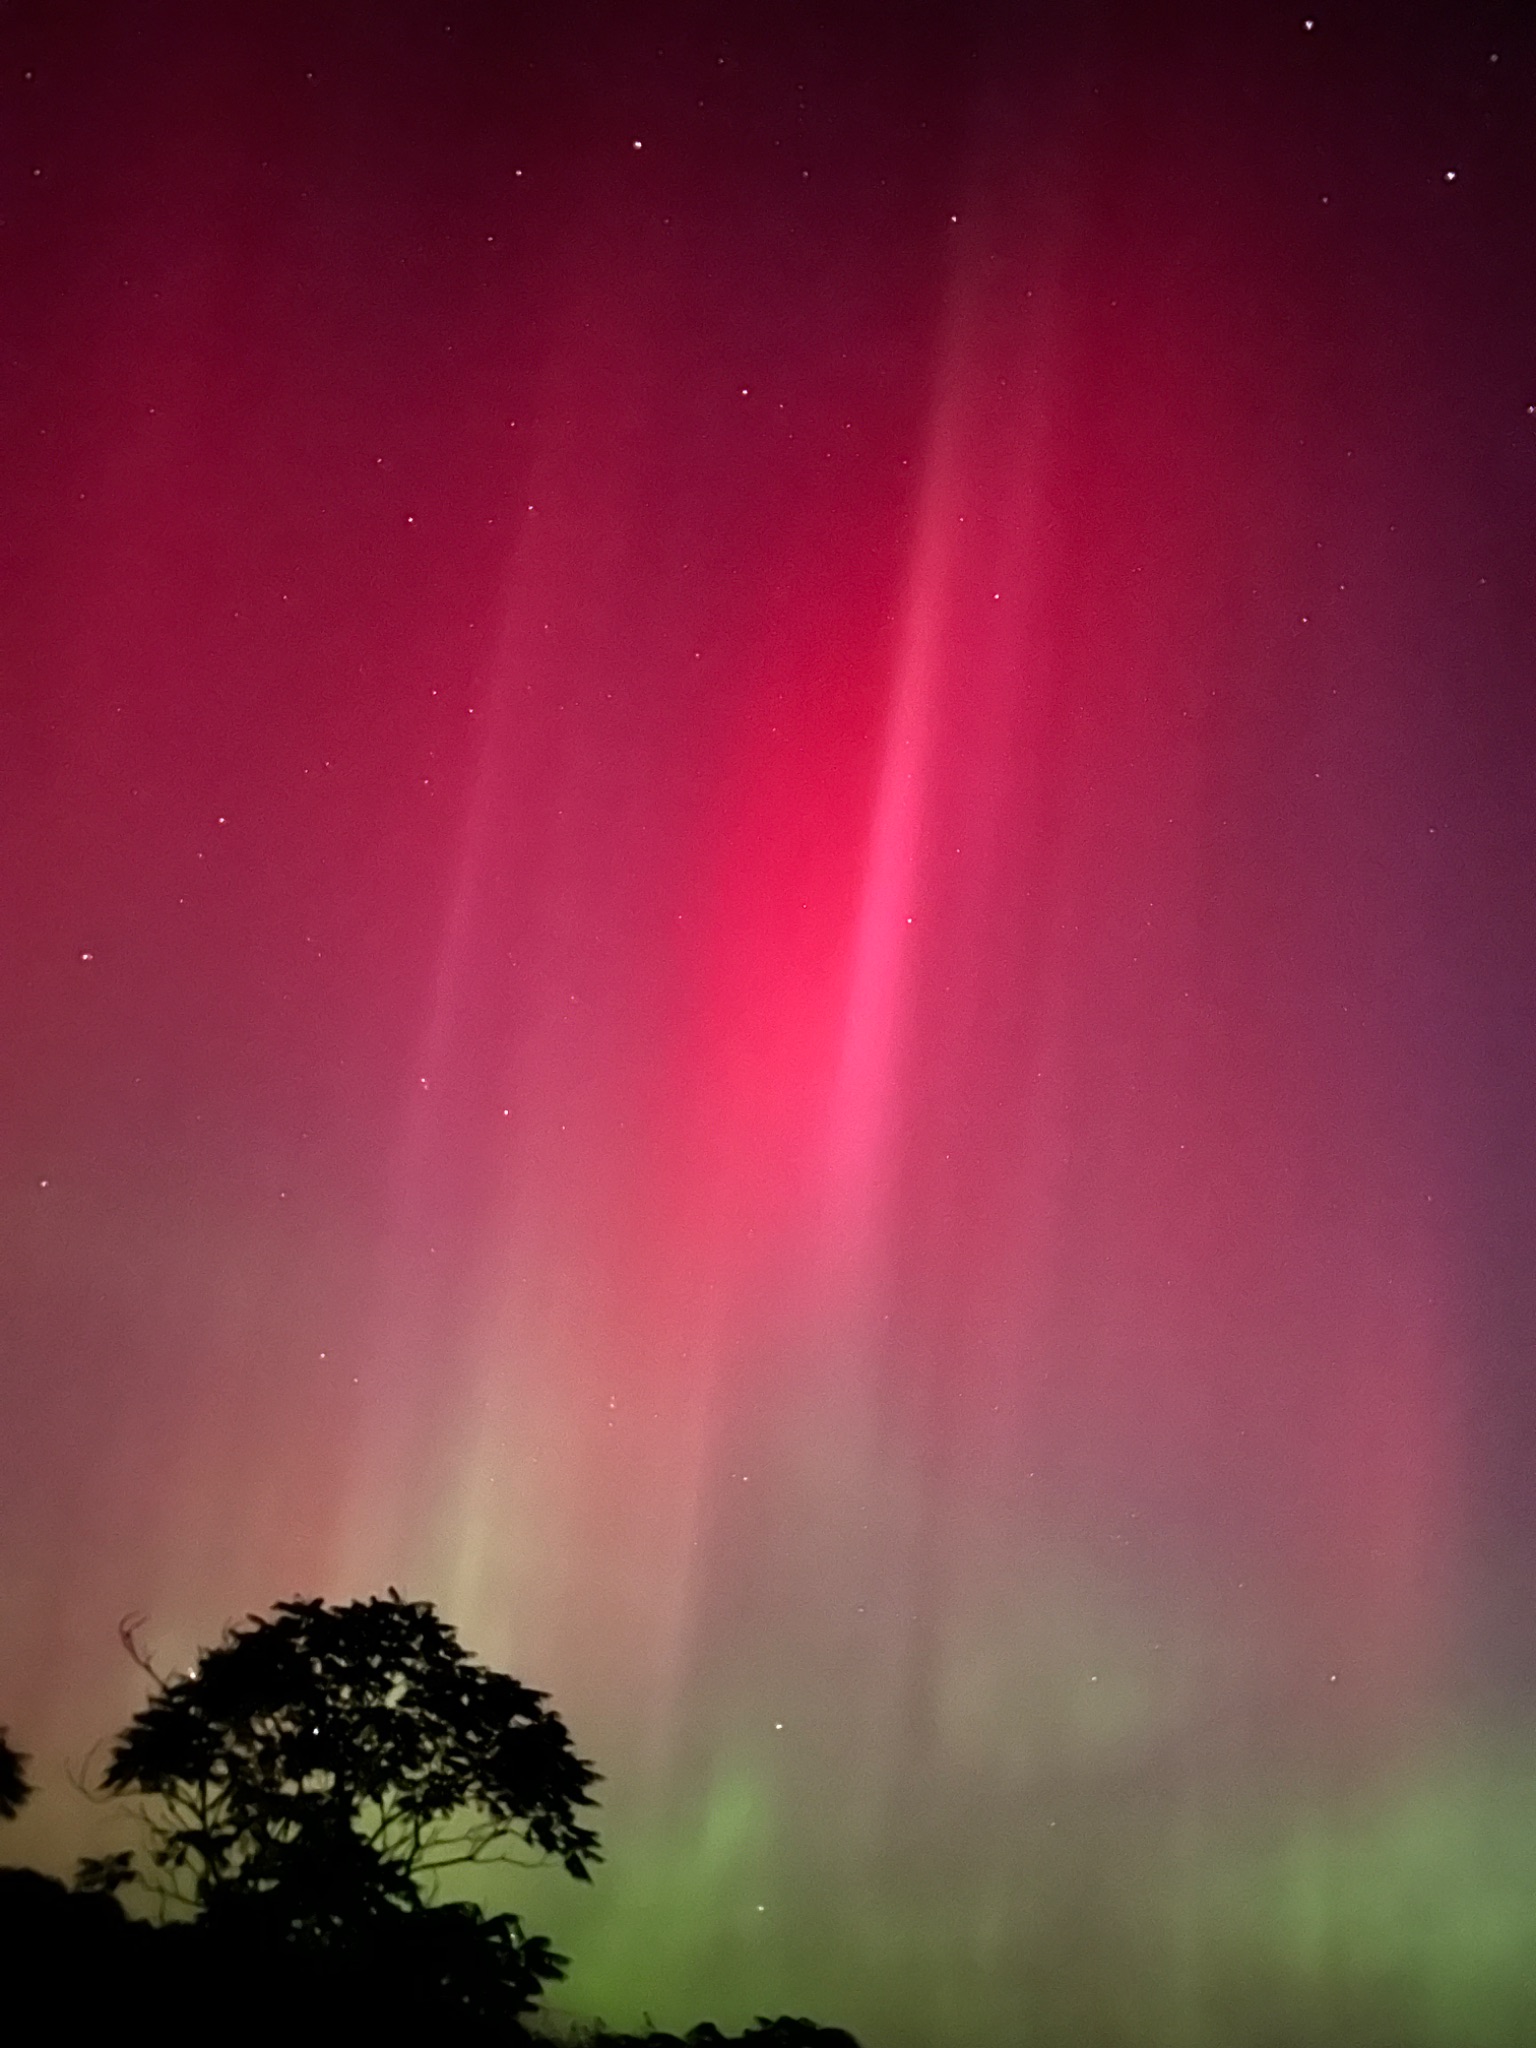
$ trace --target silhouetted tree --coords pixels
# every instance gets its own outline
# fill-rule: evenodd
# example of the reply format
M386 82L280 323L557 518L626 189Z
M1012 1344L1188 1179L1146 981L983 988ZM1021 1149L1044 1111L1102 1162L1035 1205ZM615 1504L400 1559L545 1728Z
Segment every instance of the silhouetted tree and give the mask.
M25 1768L29 1759L10 1745L8 1729L0 1728L0 1819L14 1819L31 1795L33 1788L27 1778Z
M519 2023L565 1966L543 1937L525 1934L517 1916L430 1898L432 1874L458 1864L555 1859L580 1880L600 1858L596 1834L580 1817L598 1780L541 1694L472 1661L429 1604L405 1602L392 1588L388 1597L336 1606L294 1599L233 1629L187 1673L161 1678L124 1628L124 1642L154 1683L154 1695L112 1747L104 1789L144 1801L156 1861L190 1913L153 1922L129 1917L117 1895L136 1876L129 1852L80 1859L72 1886L32 1870L0 1869L0 1948L46 1982L59 2038L88 2039L120 2026L124 1985L174 1982L180 2012L237 2021L240 2038L405 2040L418 2033L489 2044L532 2039ZM858 2048L845 2031L782 2015L729 2037L705 2020L687 2034L593 2034L603 2048ZM32 1793L22 1757L0 1728L0 1817L13 1817Z
M432 1905L422 1891L437 1870L467 1864L554 1858L581 1880L599 1857L596 1833L578 1818L598 1774L574 1752L565 1725L540 1693L471 1661L430 1604L409 1602L391 1595L337 1606L294 1599L235 1628L188 1673L162 1679L124 1636L158 1689L115 1744L103 1780L108 1791L147 1799L154 1859L197 1912L210 1942L234 1952L303 1950L343 1967L349 1985L388 1981L392 2018L426 2019L447 2001L458 2017L502 2021L532 2006L542 1983L562 1976L564 1960L510 1914L487 1916L471 1905Z

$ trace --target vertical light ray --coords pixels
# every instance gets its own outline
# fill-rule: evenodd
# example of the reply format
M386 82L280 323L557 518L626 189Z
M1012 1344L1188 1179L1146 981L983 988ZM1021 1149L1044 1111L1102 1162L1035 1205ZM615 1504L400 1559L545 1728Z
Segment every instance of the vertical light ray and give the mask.
M954 556L963 515L956 471L956 417L961 363L952 342L942 368L882 743L856 916L828 1123L823 1253L855 1297L870 1286L887 1180L901 1061L902 1014L921 911L919 870L925 814L943 697L943 641Z
M421 1353L430 1336L420 1310L418 1275L425 1191L439 1119L433 1087L441 1087L449 1071L469 956L477 936L476 913L489 845L505 829L497 808L503 790L509 684L517 669L520 580L516 556L507 569L501 628L476 709L476 741L470 785L452 857L437 951L412 1073L405 1077L390 1177L389 1219L377 1281L376 1302L364 1352L375 1387L366 1420L352 1449L348 1510L340 1519L336 1574L343 1585L377 1578L380 1558L401 1559L415 1520L415 1489L408 1483L411 1460L420 1456L421 1405L426 1388Z

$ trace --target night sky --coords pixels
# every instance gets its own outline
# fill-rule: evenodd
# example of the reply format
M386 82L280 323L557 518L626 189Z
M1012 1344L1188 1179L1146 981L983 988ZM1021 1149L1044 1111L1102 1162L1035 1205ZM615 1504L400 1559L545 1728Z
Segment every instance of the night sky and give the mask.
M32 4L0 13L0 1704L45 1788L0 1852L53 1867L132 1837L68 1783L144 1696L115 1632L130 1611L165 1666L279 1597L403 1590L436 1601L477 1655L545 1689L603 1773L605 1864L589 1894L553 1870L487 1886L575 1958L556 2003L621 2025L806 2011L883 2048L1517 2048L1536 2028L1536 17L1486 5L944 5Z

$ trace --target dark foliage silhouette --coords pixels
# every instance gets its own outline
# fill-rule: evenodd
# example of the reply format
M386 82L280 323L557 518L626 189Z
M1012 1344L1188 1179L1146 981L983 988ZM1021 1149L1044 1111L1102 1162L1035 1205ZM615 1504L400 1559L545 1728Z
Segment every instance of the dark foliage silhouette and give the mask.
M304 1967L310 2005L330 1990L355 2018L362 1985L385 1978L392 2022L443 2015L504 2024L535 2004L542 1984L562 1976L564 1960L510 1914L487 1915L469 1904L433 1904L426 1892L435 1873L456 1865L555 1859L581 1880L599 1857L596 1833L579 1818L598 1774L574 1752L564 1723L538 1692L472 1661L430 1605L390 1596L334 1606L294 1599L235 1628L188 1673L155 1680L156 1693L115 1744L102 1782L107 1791L140 1799L153 1844L152 1857L174 1894L193 1907L209 1953L263 1955L278 1972Z
M144 1947L153 1930L129 1919L113 1894L129 1878L129 1855L82 1860L74 1887L29 1868L0 1866L0 1952L13 1983L16 1967L23 1964L32 1983L54 1985L51 2016L56 2025L80 2034L108 2023L113 2011L105 1987L119 1984L140 1967ZM35 1790L26 1777L27 1758L10 1745L8 1730L0 1729L0 1819L14 1819Z
M25 1770L28 1758L10 1745L8 1729L0 1728L0 1819L14 1819L31 1795L33 1789L26 1777Z
M581 1818L599 1775L575 1753L563 1722L539 1693L473 1662L429 1604L409 1602L390 1595L340 1606L293 1599L234 1628L189 1672L163 1678L123 1632L154 1693L111 1748L103 1790L139 1803L164 1910L158 1922L129 1916L118 1896L138 1875L129 1851L82 1858L71 1885L29 1869L0 1868L0 1952L46 1984L57 2037L83 2040L119 2030L141 1984L175 1985L175 2012L238 2040L403 2040L421 2035L459 2042L533 2043L523 2023L566 1961L510 1914L433 1898L433 1874L457 1865L554 1860L583 1881L600 1859L596 1834ZM857 2048L845 2032L782 2016L728 2037L706 2021L686 2036L599 2034L603 2048ZM25 1759L0 1729L0 1818L14 1817L31 1795Z
M859 2048L854 2037L841 2028L821 2026L806 2018L784 2015L773 2018L758 2016L741 2035L727 2035L708 2020L692 2027L684 2037L654 2030L643 2035L601 2033L594 2037L594 2048Z
M346 1898L408 1902L419 1878L451 1865L502 1858L514 1838L584 1880L599 1857L596 1834L577 1819L599 1775L573 1751L564 1723L536 1691L473 1662L430 1604L391 1596L341 1605L293 1600L234 1629L187 1674L165 1679L114 1746L103 1782L113 1792L149 1795L161 1803L157 1857L167 1869L189 1872L200 1901L224 1888L261 1892L281 1883L302 1900L318 1864Z

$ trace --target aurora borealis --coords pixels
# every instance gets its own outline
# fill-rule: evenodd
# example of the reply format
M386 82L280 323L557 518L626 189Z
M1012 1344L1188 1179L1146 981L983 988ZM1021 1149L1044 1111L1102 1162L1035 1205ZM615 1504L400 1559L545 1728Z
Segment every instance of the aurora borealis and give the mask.
M76 4L0 18L4 566L0 573L0 1711L45 1786L0 1850L55 1867L124 1833L67 1782L143 1697L115 1633L128 1612L167 1664L289 1593L433 1599L479 1656L546 1690L601 1771L606 1862L589 1894L546 1872L497 1892L574 1957L559 2003L618 2025L807 2011L880 2048L1513 2048L1536 2037L1536 706L1531 536L1536 529L1536 35L1518 9L1188 4L908 7Z

